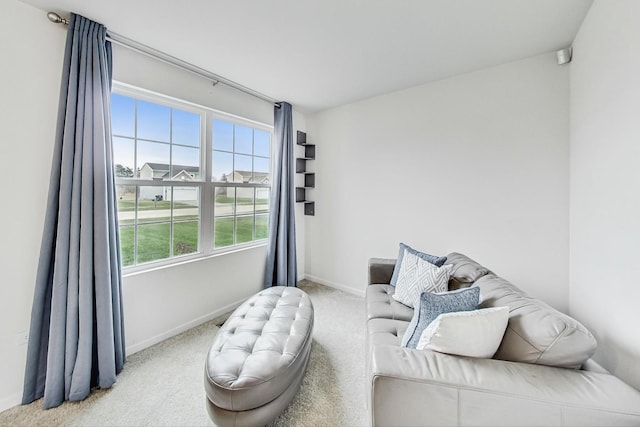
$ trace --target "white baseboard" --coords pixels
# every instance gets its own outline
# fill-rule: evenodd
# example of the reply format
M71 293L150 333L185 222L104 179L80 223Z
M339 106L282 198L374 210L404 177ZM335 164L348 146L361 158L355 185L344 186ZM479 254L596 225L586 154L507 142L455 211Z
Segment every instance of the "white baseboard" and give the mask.
M217 317L234 310L246 300L246 298L230 304L205 315L197 318L157 335L134 344L127 346L126 351L127 355L131 355L174 336L200 325Z
M2 398L0 398L0 412L4 411L13 407L21 404L22 400L22 395L19 393L13 395Z
M326 286L346 292L363 298L365 297L365 289L360 290L334 282L309 274L305 274L305 278L309 280Z

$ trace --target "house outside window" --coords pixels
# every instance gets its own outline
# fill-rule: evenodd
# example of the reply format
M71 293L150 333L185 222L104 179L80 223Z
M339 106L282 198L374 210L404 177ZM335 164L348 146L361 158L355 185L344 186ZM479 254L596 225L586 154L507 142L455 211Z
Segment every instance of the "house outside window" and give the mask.
M124 267L133 267L149 263L164 264L254 245L267 243L271 170L271 127L224 113L120 84L115 84L111 102L114 171L116 176L121 253Z

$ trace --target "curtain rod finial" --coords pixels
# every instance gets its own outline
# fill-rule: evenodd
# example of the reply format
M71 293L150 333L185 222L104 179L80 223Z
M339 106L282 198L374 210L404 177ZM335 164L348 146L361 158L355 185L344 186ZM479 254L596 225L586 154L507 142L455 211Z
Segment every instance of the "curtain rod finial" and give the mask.
M47 17L51 22L56 23L61 23L67 25L69 24L69 20L60 16L60 15L54 12L47 12Z

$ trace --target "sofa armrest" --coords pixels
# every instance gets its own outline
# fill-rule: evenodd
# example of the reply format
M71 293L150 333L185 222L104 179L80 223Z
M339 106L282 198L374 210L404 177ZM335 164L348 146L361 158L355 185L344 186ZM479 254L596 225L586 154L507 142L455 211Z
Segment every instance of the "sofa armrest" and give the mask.
M403 348L395 345L373 345L368 376L371 388L370 404L372 425L436 425L440 426L461 425L636 425L640 422L640 393L612 375L491 359L478 359Z
M393 273L396 261L395 259L379 258L370 258L368 266L368 284L389 284L391 280Z

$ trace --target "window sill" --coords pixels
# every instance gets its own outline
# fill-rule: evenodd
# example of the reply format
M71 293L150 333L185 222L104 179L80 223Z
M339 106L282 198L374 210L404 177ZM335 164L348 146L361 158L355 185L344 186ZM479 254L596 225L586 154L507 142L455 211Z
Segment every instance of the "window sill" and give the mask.
M228 255L246 251L262 247L267 246L268 241L266 240L256 241L241 245L237 245L231 248L218 249L205 254L201 253L197 253L176 258L151 262L136 266L126 267L122 269L123 278L125 278L147 273L166 269Z

